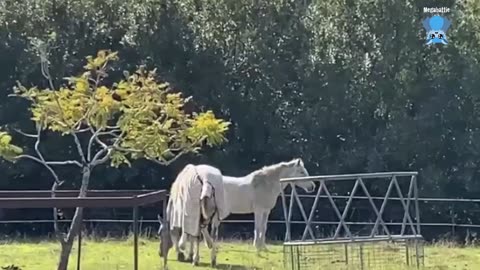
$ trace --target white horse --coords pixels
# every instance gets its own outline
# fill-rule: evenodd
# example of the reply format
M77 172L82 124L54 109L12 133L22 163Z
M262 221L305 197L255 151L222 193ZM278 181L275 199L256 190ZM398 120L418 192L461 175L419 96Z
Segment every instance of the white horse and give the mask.
M161 239L159 255L164 258L164 265L166 268L168 252L174 245L177 255L178 261L185 261L185 246L188 241L190 244L190 250L188 254L187 261L192 261L193 265L198 265L199 261L199 241L200 233L203 234L208 247L211 249L211 264L215 267L217 250L215 243L208 233L207 226L211 223L214 216L217 217L225 218L227 214L224 204L224 188L222 184L222 173L217 169L207 165L193 165L189 164L179 173L171 188L169 200L168 201L166 217L162 218L159 216L160 227L158 233Z
M287 162L283 162L269 166L264 167L249 174L243 177L239 177L223 176L224 195L228 200L227 205L228 213L233 214L245 214L254 213L254 220L255 224L254 233L254 245L258 251L267 251L265 240L268 218L271 211L274 207L281 192L287 185L280 182L280 178L298 177L309 176L308 172L305 168L302 160L299 158ZM309 193L314 192L316 187L315 182L311 181L300 181L295 184ZM212 224L212 235L216 241L218 238L218 228L222 219L214 218Z

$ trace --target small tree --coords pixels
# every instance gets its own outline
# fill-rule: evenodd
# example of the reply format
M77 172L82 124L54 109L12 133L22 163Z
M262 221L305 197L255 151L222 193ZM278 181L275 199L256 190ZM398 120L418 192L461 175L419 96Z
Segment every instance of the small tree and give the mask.
M0 132L0 155L6 159L13 162L22 159L29 159L44 165L53 175L52 197L62 182L53 167L65 165L77 167L81 171L82 179L78 197L85 197L89 184L92 171L95 167L110 161L112 166L117 167L121 164L130 165L130 160L144 158L166 166L186 153L197 152L204 143L211 146L221 144L225 139L224 135L228 128L229 123L219 119L210 111L197 114L187 114L182 108L189 98L182 98L182 94L172 92L167 83L158 83L155 77L155 71L147 71L143 66L131 75L124 71L125 79L111 85L104 85L104 80L107 76L109 62L117 60L117 53L108 51L100 51L96 57L88 57L83 73L76 77L67 78L68 84L56 90L48 71L48 60L42 58L42 72L49 82L50 88L42 90L36 87L26 88L19 83L14 90L14 96L29 100L31 104L32 119L35 123L36 131L33 135L18 130L23 135L36 139L33 153L24 154L22 148L12 144L12 138L7 132ZM40 151L42 133L47 130L70 136L79 156L74 160L50 161ZM55 231L61 243L61 252L57 270L66 270L73 242L79 231L83 212L83 208L77 208L67 234L61 233L56 222L57 212L54 208Z

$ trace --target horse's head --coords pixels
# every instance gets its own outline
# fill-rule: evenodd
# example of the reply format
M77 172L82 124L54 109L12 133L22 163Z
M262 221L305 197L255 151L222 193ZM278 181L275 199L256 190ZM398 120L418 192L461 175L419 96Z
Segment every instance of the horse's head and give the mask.
M300 157L289 162L288 165L289 169L287 173L284 177L286 178L303 177L309 176L309 174L307 170L304 166L303 160ZM314 192L316 187L315 182L311 181L297 181L296 180L295 185L303 189L308 193L310 193Z
M160 236L159 256L165 259L168 255L169 250L173 247L173 243L170 232L170 226L168 221L163 218L159 215L157 215L160 225L158 232L159 238Z

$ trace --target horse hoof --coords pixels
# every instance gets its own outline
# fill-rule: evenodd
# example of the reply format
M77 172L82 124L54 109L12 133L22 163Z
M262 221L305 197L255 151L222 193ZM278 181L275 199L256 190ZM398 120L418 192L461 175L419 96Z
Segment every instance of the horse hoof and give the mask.
M178 253L177 256L177 260L180 262L185 262L185 257L183 253Z
M216 267L216 259L212 259L211 263L211 267L214 268Z
M197 261L193 261L192 264L194 266L198 266L199 264L199 262Z

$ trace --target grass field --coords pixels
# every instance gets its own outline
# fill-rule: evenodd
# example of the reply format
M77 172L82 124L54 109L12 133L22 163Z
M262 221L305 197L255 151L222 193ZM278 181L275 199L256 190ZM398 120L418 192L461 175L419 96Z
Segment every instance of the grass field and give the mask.
M16 241L0 243L0 266L15 265L24 270L49 270L55 268L59 246L55 241ZM257 255L250 243L232 242L221 242L217 269L225 269L238 270L245 269L281 270L283 265L282 245L270 245L268 253ZM81 256L83 270L109 270L132 269L133 254L132 241L128 240L106 240L98 241L88 240L84 241ZM480 269L480 248L469 247L465 248L451 247L444 245L432 245L426 247L425 252L426 258L425 263L426 269L437 270L475 270ZM160 260L157 254L158 242L154 240L141 239L139 248L140 258L140 270L152 270L161 269ZM195 268L188 263L180 263L175 260L173 249L169 257L169 270L184 270L191 269L202 270L211 269L208 264L209 260L209 252L202 243L201 258L201 265ZM73 250L69 269L76 269L77 255Z

